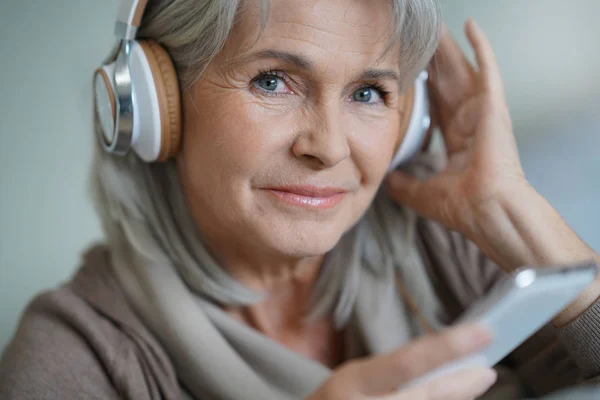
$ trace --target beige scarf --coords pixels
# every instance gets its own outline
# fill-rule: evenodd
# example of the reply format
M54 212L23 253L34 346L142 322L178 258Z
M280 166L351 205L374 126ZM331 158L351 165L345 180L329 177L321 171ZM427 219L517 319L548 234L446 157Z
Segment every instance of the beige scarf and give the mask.
M173 361L179 377L184 387L195 399L294 399L303 398L315 391L332 372L320 363L304 357L281 345L231 317L214 304L192 293L174 270L160 267L158 263L149 263L145 269L116 268L118 278L137 311L166 348ZM348 358L391 351L406 343L423 331L411 316L393 279L382 279L364 270L361 276L359 293L351 320L345 331L346 354Z

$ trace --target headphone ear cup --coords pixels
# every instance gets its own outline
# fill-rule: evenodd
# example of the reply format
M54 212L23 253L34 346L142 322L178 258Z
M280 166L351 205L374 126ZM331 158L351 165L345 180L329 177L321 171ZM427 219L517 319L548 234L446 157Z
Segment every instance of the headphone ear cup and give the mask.
M135 109L134 116L138 116L134 122L135 129L133 146L140 157L146 161L165 161L177 154L181 146L182 126L182 114L179 84L174 66L170 57L165 49L155 41L135 41L135 48L132 54L133 58L131 62Z
M419 152L423 145L431 122L429 111L429 99L427 89L427 84L428 74L424 70L415 81L412 111L409 124L405 135L389 167L388 172L392 171L402 164L409 160Z

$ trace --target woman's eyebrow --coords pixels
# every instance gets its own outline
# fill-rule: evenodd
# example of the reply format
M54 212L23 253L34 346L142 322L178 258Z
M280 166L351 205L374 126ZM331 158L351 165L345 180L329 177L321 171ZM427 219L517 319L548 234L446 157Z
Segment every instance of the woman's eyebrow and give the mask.
M363 80L367 81L372 80L393 80L399 82L401 78L398 73L392 70L382 69L369 69L362 72L357 80Z
M268 49L242 55L242 56L235 61L239 63L245 63L263 59L276 59L295 66L300 69L307 70L314 70L314 64L310 60L303 56L285 51Z
M314 63L305 56L285 51L272 49L267 49L241 55L235 62L244 64L250 62L262 59L274 59L279 60L303 70L311 71L315 69ZM399 74L396 71L388 69L367 69L358 76L357 80L362 81L385 80L392 80L400 82L401 78Z

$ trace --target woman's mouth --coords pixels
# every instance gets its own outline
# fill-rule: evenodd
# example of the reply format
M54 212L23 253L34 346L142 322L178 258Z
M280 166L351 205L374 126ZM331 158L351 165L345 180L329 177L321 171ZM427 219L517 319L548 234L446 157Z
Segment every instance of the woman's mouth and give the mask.
M270 188L265 189L276 198L288 204L313 209L327 209L332 208L341 202L348 192L344 189L331 187L320 187L305 185L307 186L286 186Z

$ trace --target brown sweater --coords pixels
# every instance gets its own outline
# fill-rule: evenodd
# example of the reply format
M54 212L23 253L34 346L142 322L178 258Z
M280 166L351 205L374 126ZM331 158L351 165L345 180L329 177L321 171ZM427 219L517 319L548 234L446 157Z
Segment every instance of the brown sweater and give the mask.
M0 363L0 399L119 399L180 399L181 392L172 362L161 345L136 315L126 300L108 263L109 255L107 248L99 246L87 252L84 264L72 280L55 290L40 295L27 307L14 338L5 350ZM600 381L600 300L577 319L565 327L556 330L548 325L522 345L501 363L496 393L505 393L500 398L517 398L525 395L506 383L518 381L532 395L540 395L580 383ZM439 298L451 320L456 317L478 298L485 294L502 276L503 272L480 252L471 242L431 221L421 220L418 225L418 246Z

